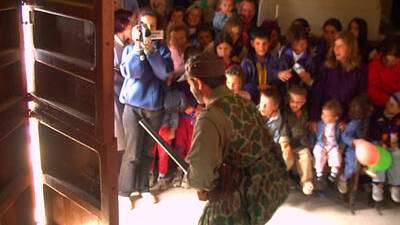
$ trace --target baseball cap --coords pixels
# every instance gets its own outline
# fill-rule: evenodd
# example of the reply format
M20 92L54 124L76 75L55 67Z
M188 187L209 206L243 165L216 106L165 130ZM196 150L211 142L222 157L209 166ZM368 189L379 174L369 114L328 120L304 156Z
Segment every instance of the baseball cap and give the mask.
M195 77L202 78L208 78L224 76L225 74L225 70L224 61L220 58L214 53L211 53L206 51L199 54L193 56L189 58L185 64L185 72L178 80L178 82L187 80L188 75Z

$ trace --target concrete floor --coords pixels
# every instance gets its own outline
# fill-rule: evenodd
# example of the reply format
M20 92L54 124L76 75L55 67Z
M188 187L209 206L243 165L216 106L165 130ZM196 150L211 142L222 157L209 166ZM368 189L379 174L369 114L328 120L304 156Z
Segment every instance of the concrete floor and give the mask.
M324 193L317 193L310 197L306 197L297 190L292 190L286 202L278 209L273 217L267 224L270 225L278 225L294 224L298 225L305 224L309 225L313 224L328 225L391 225L400 224L400 204L396 204L388 200L383 203L380 212L375 209L374 204L368 201L368 195L365 191L359 195L356 207L356 214L352 215L349 210L345 201L333 190L329 190ZM173 188L160 195L160 202L156 204L151 204L149 199L139 199L134 210L120 210L120 225L132 224L143 225L167 225L171 224L178 225L188 225L197 224L197 221L201 214L205 203L198 200L195 191L191 189ZM391 197L387 196L387 200Z

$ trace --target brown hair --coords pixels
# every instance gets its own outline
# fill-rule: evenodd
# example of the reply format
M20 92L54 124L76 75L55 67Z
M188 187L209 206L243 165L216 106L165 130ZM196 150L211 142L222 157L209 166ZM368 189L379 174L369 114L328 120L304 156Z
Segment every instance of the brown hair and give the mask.
M225 75L228 76L240 76L238 77L243 78L243 73L241 67L238 65L235 64L231 66L227 69L226 68Z
M342 108L339 102L335 99L334 99L325 103L322 108L323 110L327 110L333 112L334 116L336 117L340 117L342 113Z
M373 109L373 105L370 99L367 95L363 94L363 95L356 96L351 102L349 108L349 110L348 114L350 119L357 119L361 120L369 118L371 116Z
M155 11L150 8L146 7L141 9L140 8L139 14L139 18L141 18L145 16L149 16L155 18L158 22L158 17Z
M260 93L260 97L263 96L268 97L266 98L271 98L275 103L275 104L279 106L281 101L281 97L279 91L274 86L265 90L261 90Z
M335 48L331 48L328 53L325 63L329 68L335 68L340 64L346 71L350 71L355 68L359 67L361 62L361 58L360 51L359 51L357 39L355 38L353 34L347 31L342 31L344 32L341 32L336 36L335 41L339 39L343 41L347 48L347 57L344 62L341 62L337 60L333 49Z
M167 42L165 42L169 44L170 38L171 33L173 32L184 31L186 35L188 42L189 40L189 30L186 24L184 23L170 23L167 28L166 36Z
M294 85L290 87L288 91L288 95L293 94L305 97L306 99L307 95L307 91L306 89L302 87L297 85Z

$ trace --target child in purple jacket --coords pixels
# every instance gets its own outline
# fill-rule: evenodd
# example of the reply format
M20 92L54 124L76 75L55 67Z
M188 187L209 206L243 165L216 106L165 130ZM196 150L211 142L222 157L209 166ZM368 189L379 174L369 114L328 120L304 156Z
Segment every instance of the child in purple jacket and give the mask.
M287 36L288 44L282 51L280 58L280 71L288 71L280 74L279 79L285 83L287 88L293 85L299 85L309 90L310 90L314 82L313 78L315 74L316 69L311 53L308 48L309 44L309 34L303 26L299 25L292 25L289 29Z

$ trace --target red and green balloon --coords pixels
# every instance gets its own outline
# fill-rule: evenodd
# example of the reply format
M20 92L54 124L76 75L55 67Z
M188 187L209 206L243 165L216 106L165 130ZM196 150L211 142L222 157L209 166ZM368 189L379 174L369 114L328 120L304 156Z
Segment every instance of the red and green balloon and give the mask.
M375 145L367 141L363 140L357 140L355 143L356 158L362 165L367 166L369 170L376 171L383 171L388 169L391 165L392 161L392 157L388 150L379 145Z

